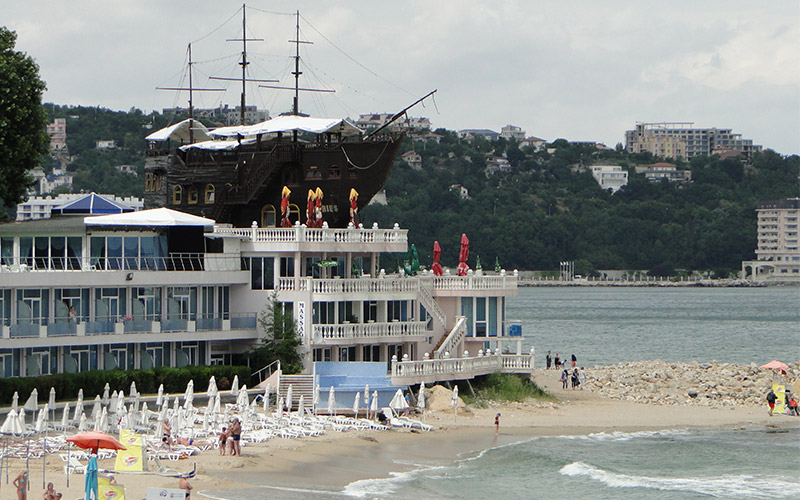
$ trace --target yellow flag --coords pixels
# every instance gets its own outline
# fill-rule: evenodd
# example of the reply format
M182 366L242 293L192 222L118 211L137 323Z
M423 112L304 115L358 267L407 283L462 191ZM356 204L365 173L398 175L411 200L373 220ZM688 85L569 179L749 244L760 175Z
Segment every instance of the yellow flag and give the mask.
M772 389L777 398L775 404L774 413L782 414L786 411L785 404L785 385L773 382Z
M124 486L120 484L110 484L110 479L105 476L98 476L98 498L106 500L125 500Z
M118 450L115 465L115 470L120 471L134 471L139 472L147 470L147 465L144 454L144 441L143 436L135 433L128 429L120 429L120 442L126 446L127 450Z

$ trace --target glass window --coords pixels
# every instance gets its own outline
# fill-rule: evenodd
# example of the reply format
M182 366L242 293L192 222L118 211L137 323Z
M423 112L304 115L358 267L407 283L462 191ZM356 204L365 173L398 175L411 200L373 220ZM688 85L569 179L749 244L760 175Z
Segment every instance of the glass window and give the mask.
M9 266L13 264L13 244L14 242L13 237L0 237L0 264L9 265Z
M497 336L497 320L498 316L497 311L497 303L498 305L497 297L489 297L489 311L488 332L489 336Z
M21 262L19 263L29 266L33 266L33 237L20 237L20 256Z
M473 322L474 318L473 313L473 297L461 297L461 314L466 317L467 331L467 336L473 336Z
M79 237L67 237L67 268L71 270L81 270L82 249L83 239Z
M197 311L197 287L167 287L167 315L168 319L182 319L195 320Z
M213 204L215 201L215 187L213 184L209 184L205 186L205 191L204 200L205 204Z
M172 201L173 205L179 205L182 203L183 191L182 186L178 185L176 185L173 189L172 197Z
M124 247L125 265L125 269L137 270L139 267L139 237L124 237Z
M107 265L106 269L122 269L122 237L106 237L106 249Z
M280 277L294 277L294 258L290 257L280 257Z
M193 185L188 188L188 204L197 204L199 199L198 188Z
M264 205L261 210L261 227L277 227L277 221L276 210L273 205Z
M132 316L134 320L146 320L157 321L161 319L161 288L153 287L134 287L132 290Z

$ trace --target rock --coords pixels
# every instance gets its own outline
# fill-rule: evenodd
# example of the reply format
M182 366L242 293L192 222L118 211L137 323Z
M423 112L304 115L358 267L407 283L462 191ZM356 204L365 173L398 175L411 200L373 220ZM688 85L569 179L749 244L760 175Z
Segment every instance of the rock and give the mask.
M690 398L697 398L698 394L698 391L693 389L688 391L687 394Z

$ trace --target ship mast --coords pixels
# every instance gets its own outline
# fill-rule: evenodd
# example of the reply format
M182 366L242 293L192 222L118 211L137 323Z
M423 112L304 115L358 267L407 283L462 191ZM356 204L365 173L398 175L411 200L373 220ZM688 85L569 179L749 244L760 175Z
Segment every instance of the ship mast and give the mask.
M288 87L264 85L259 85L259 87L283 90L294 90L295 94L293 98L292 112L285 114L300 115L299 106L299 91L320 92L326 92L331 93L336 91L332 89L322 89L300 88L299 83L299 78L302 73L300 70L300 61L299 48L300 44L314 44L310 41L300 40L300 28L299 23L300 15L298 9L296 12L296 35L295 40L289 40L289 43L295 43L295 55L293 57L295 61L295 69L291 73L295 79L295 83L294 87Z
M188 88L178 87L157 87L157 90L188 91L189 95L188 106L189 104L189 144L194 143L194 130L193 107L193 91L225 91L225 89L197 88L193 88L193 84L192 67L193 63L192 58L192 47L190 42L188 45L188 80L189 84Z
M261 38L247 38L246 31L246 4L242 4L242 38L238 39L227 39L226 41L242 41L241 63L239 62L242 68L242 74L241 78L242 88L240 99L240 125L245 125L246 88L246 82L277 82L277 80L252 79L248 79L246 73L249 62L247 59L247 41L265 41ZM237 81L240 79L221 77L210 77L211 79L222 80L228 80Z

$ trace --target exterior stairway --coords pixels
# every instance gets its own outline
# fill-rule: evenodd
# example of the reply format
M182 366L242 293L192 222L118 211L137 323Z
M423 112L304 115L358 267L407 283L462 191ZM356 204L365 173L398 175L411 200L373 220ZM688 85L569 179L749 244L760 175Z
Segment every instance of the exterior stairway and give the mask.
M278 398L283 397L285 402L288 388L291 384L292 388L292 406L291 410L297 410L300 396L302 395L304 399L304 408L312 408L314 393L314 375L288 375L282 374L280 380L280 384L278 394Z

